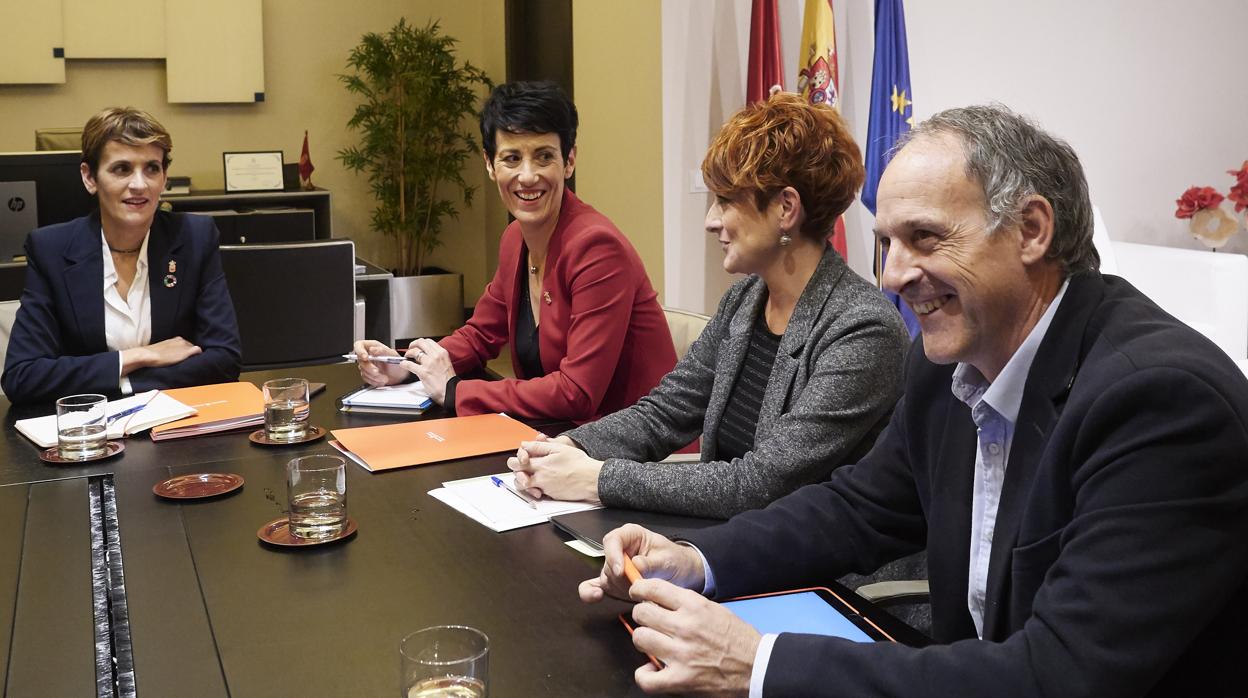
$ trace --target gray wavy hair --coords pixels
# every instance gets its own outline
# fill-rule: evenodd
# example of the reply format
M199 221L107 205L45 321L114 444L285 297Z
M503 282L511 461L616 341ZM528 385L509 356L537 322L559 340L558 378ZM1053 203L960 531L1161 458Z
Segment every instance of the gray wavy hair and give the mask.
M936 114L903 135L895 147L895 151L917 138L945 134L957 135L962 141L967 162L967 176L983 185L991 232L1019 222L1022 200L1037 193L1049 201L1054 211L1054 234L1045 257L1060 262L1065 275L1099 270L1100 258L1093 244L1093 215L1085 176L1077 155L1066 142L1047 133L1030 120L998 104L949 109Z

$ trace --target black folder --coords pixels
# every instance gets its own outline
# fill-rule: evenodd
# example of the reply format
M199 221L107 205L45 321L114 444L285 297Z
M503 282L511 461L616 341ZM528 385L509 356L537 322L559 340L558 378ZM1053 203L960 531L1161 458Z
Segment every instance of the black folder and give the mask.
M722 523L722 520L691 517L623 509L604 508L554 516L550 520L557 528L597 549L602 549L602 539L609 531L629 523L634 523L672 539L682 538L694 531Z

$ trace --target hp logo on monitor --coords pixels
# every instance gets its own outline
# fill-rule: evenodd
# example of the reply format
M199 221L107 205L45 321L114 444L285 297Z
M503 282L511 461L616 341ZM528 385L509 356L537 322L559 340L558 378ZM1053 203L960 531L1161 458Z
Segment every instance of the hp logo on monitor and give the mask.
M19 196L15 196L8 199L7 206L10 211L17 212L24 210L26 204L23 198Z

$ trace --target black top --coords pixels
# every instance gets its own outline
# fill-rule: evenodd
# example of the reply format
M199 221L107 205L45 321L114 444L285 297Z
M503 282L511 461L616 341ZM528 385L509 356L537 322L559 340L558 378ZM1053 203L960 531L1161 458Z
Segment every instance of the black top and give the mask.
M716 438L716 458L726 460L740 458L753 449L758 418L765 392L782 336L774 334L768 329L764 312L760 312L754 325L746 358L734 384Z
M523 373L523 378L529 379L544 376L545 372L541 364L538 329L532 310L527 276L520 281L521 289L515 326L515 345L518 362Z

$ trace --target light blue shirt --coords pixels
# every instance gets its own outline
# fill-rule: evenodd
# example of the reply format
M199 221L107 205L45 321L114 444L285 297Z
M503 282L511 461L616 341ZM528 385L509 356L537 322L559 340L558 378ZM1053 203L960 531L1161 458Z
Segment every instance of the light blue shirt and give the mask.
M983 613L990 554L1009 451L1027 378L1035 356L1070 283L1066 280L1049 306L1007 363L995 382L989 383L978 370L968 364L958 364L954 371L951 388L956 398L970 406L978 434L973 495L972 525L968 577L968 605L978 636L982 639ZM749 698L762 698L762 690L769 659L778 634L764 634L756 651L749 689ZM704 555L703 565L707 583L703 593L714 593L714 578Z
M983 620L989 562L1000 500L1013 437L1027 378L1036 354L1068 285L1068 281L1063 284L1055 298L994 381L990 384L977 368L961 362L954 371L951 387L954 396L968 406L977 429L977 446L974 475L968 581L968 608L979 638L983 637Z

